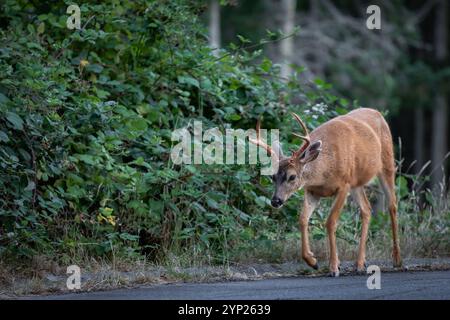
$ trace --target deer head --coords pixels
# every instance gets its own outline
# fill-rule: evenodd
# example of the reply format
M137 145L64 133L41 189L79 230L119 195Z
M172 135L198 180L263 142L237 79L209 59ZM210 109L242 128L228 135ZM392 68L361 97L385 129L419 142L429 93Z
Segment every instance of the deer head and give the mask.
M301 135L294 133L294 135L304 140L304 143L300 146L298 150L294 151L290 157L284 155L281 147L278 143L274 143L272 147L268 145L260 139L260 121L258 120L256 128L257 140L250 139L251 142L265 149L278 163L278 172L271 177L275 185L275 190L271 202L272 206L279 209L289 198L293 193L303 187L307 182L307 177L304 177L303 173L306 164L316 159L321 151L322 142L319 140L312 143L306 126L298 115L292 112L293 116L302 127L306 135Z

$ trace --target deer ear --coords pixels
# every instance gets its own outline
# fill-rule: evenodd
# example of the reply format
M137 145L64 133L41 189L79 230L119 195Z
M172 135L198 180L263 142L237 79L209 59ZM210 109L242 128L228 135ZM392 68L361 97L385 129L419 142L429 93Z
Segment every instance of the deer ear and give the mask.
M323 141L319 140L310 145L301 155L300 158L300 162L303 163L307 163L312 161L316 159L322 150L321 148L322 146L322 142Z

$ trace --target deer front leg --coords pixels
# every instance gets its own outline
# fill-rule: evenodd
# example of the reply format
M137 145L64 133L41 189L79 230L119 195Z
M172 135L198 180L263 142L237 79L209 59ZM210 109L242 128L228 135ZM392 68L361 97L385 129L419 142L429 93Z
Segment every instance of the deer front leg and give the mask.
M312 194L305 190L305 194L302 213L299 218L302 246L301 251L303 260L311 267L317 270L318 268L317 260L314 256L310 249L309 240L308 226L311 215L315 208L316 208L319 201L319 198L312 195Z
M335 234L338 220L342 209L345 203L349 189L348 184L346 186L340 189L337 194L329 217L328 217L326 225L328 234L329 241L330 261L329 259L330 276L335 277L339 276L339 262L336 245L336 236Z

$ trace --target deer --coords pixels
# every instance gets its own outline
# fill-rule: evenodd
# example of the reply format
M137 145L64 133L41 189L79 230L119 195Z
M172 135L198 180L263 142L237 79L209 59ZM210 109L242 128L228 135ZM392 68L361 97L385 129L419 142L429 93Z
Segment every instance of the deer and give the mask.
M303 207L299 216L299 221L301 236L301 256L307 265L317 270L319 269L317 260L310 248L308 230L309 220L321 198L335 197L326 223L329 251L329 277L339 277L340 265L336 244L336 232L338 220L349 193L358 204L362 223L360 240L356 263L356 271L360 273L366 271L366 245L371 217L371 206L366 194L364 187L377 176L387 199L391 223L393 247L392 254L394 268L402 266L398 236L397 203L395 188L395 177L396 171L391 131L385 119L378 110L367 108L358 108L344 115L338 116L322 124L309 133L308 128L296 113L291 114L304 130L304 135L293 133L303 141L302 145L289 156L284 155L280 144L276 142L270 146L260 139L260 119L256 123L256 140L251 138L251 142L264 149L278 162L278 171L271 176L275 188L271 202L272 207L281 208L294 192L304 189Z

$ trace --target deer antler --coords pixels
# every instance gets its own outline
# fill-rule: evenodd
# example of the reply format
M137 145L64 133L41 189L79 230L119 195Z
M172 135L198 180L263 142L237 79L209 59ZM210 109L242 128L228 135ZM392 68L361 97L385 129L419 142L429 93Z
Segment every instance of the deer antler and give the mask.
M309 134L309 132L306 126L299 116L296 114L292 112L292 115L302 127L305 134L305 136L294 133L293 134L298 137L305 141L305 142L298 150L293 152L293 154L291 158L295 158L301 155L306 148L310 145L311 141Z
M249 138L249 141L265 149L271 156L272 157L276 157L274 158L278 159L278 156L274 150L268 145L260 139L260 119L257 120L256 129L256 134L257 138L256 140Z

